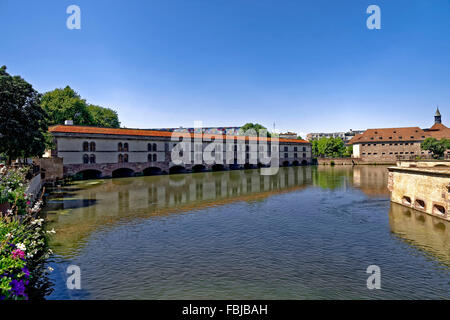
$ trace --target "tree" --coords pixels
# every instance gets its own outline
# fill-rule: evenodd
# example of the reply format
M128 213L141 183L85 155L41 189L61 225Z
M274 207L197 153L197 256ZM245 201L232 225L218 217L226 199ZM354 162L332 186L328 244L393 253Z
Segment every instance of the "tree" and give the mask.
M88 125L104 127L110 127L117 128L121 126L118 117L117 112L111 109L95 105L88 104L85 99L82 99L78 93L68 86L63 89L58 89L45 93L42 98L42 106L49 116L49 121L50 125L63 124L65 120L73 120L75 125Z
M249 135L248 130L253 130L256 132L254 133L260 134L261 129L262 130L266 130L268 138L269 137L272 135L267 131L267 128L257 123L253 124L254 123L247 123L241 127L239 131L240 134L243 135Z
M450 149L450 140L448 140L444 138L440 140L434 139L436 138L429 137L424 140L421 144L421 148L428 151L432 152L434 158L438 158L443 157L446 150Z
M41 104L43 109L47 112L49 119L49 125L63 124L65 120L73 120L74 124L79 125L93 125L94 120L88 110L86 101L80 97L81 96L68 86L63 89L58 89L48 92L43 95Z
M318 140L314 140L312 144L312 151L314 156L319 157L342 157L346 150L343 140L339 138L329 138L323 137Z
M12 159L25 158L33 156L42 156L45 150L46 142L48 138L47 133L48 126L45 112L40 105L40 94L27 82L19 76L12 76L6 72L6 66L0 67L0 152L5 154L10 165Z
M91 115L92 115L94 124L93 125L101 127L105 127L118 128L120 127L120 123L117 112L111 109L102 107L95 105L88 105L88 110Z

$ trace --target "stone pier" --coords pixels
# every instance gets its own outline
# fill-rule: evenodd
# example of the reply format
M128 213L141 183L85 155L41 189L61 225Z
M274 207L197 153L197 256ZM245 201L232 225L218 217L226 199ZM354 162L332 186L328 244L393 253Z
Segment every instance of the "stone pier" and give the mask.
M450 161L399 161L396 167L388 167L389 173L388 188L391 193L391 201L402 205L450 221Z

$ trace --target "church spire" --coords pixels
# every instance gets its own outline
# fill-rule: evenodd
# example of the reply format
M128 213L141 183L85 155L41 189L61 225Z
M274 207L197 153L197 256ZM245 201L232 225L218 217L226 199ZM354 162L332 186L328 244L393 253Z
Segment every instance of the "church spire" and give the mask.
M441 124L441 116L438 106L435 114L435 124Z

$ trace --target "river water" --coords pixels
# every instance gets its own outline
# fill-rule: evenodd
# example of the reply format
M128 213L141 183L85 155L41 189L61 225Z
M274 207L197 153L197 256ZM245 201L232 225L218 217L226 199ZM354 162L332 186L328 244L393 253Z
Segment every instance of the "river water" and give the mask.
M54 269L49 278L52 290L47 299L418 299L450 299L450 223L389 202L387 186L387 169L382 166L359 166L309 167L281 168L277 176L261 176L258 170L232 171L83 181L55 190L50 196L46 210L49 226L58 232L52 237L51 246L54 253L47 263ZM68 290L66 268L72 264L80 267L81 290ZM381 289L369 290L367 286L367 267L375 264L381 269Z

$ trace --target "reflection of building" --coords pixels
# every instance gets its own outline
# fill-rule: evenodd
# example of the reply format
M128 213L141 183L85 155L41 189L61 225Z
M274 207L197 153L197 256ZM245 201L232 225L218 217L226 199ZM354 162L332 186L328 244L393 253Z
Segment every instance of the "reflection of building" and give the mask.
M276 139L274 144L271 138L225 135L220 134L210 135L205 134L179 133L173 138L174 132L136 129L121 129L66 125L57 125L48 129L55 139L55 148L51 152L52 156L63 158L64 175L68 176L80 173L91 177L130 176L136 174L152 175L162 173L177 173L185 171L194 171L248 168L268 165L271 160L278 158L279 164L283 166L307 164L311 163L311 144L304 140L292 139ZM182 164L173 161L173 154L178 155Z
M399 239L403 239L407 244L419 249L427 254L434 256L450 267L450 223L441 219L425 214L410 208L405 207L395 203L391 203L389 218L389 222L391 230Z
M318 140L325 137L326 138L340 138L346 143L350 141L354 136L358 134L361 134L365 131L359 130L355 130L350 129L349 131L345 132L322 133L311 133L307 134L307 140L309 141Z
M366 161L377 162L384 162L388 161L395 162L398 158L409 159L414 159L415 157L428 155L428 152L421 150L421 144L426 138L431 137L438 139L446 138L450 138L450 129L441 123L441 115L438 109L435 116L435 123L430 129L422 129L418 127L391 128L373 129L368 129L362 134L355 136L350 142L353 146L353 157Z
M119 179L88 182L84 180L59 191L73 194L61 202L62 194L54 194L49 198L45 209L48 219L57 232L52 240L61 245L55 248L59 254L70 252L72 248L84 243L83 239L100 226L129 219L158 217L208 207L224 205L238 201L259 201L273 195L304 189L312 184L311 167L290 167L280 169L277 175L269 176L262 176L257 170L240 171L242 170L201 173L203 174L143 177L132 179ZM52 201L55 197L59 201Z

